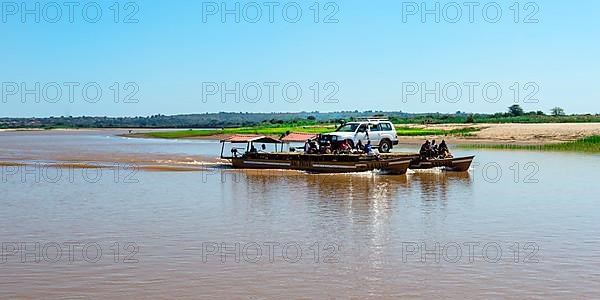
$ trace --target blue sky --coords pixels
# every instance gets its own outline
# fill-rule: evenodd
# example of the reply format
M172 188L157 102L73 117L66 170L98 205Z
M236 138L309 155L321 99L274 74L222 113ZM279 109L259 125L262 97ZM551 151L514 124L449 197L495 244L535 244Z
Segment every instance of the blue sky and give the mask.
M20 117L74 115L104 115L113 116L196 113L227 111L269 112L275 111L398 110L410 112L496 112L516 103L528 110L548 110L556 105L562 107L569 113L600 113L599 59L600 1L558 1L518 2L518 11L514 1L476 1L473 23L469 19L468 7L461 2L443 1L379 1L372 3L361 1L318 2L320 22L315 22L315 1L275 1L273 23L269 21L267 1L256 1L263 14L257 18L252 1L155 1L119 2L119 14L116 23L114 1L95 1L83 1L73 8L73 22L69 22L69 8L62 5L60 17L49 1L26 1L25 8L35 11L36 3L40 4L39 13L23 14L22 7L3 3L0 24L0 33L2 37L0 79L3 84L0 116ZM91 84L103 92L95 104L81 96L83 86ZM221 3L230 10L240 3L239 24L234 13L221 20ZM439 3L441 11L421 17L421 3L429 10ZM239 91L223 95L221 84L234 91L236 82L240 83ZM262 97L250 101L240 97L256 98L256 85L261 86ZM125 96L131 93L138 103L123 103ZM282 87L291 87L289 99L282 97ZM300 99L293 101L297 87L303 92ZM293 24L296 6L303 12ZM219 86L219 90L209 94L204 88ZM452 2L461 6L462 15L458 16ZM71 100L68 95L70 81L75 94ZM337 23L323 23L328 14ZM337 101L323 101L330 92ZM62 96L55 95L56 85L61 86ZM495 101L495 92L499 88L503 96ZM484 86L488 86L488 99L482 96ZM471 100L468 96L470 84L475 94ZM418 11L407 15L415 2ZM275 93L270 102L268 84ZM495 7L501 7L502 15L495 15ZM96 5L103 11L101 16L95 14ZM35 83L40 82L39 95L36 95ZM409 93L408 86L420 88ZM421 87L434 91L425 94ZM114 90L121 91L116 100ZM319 90L319 97L315 100L315 90ZM124 19L138 23L123 23ZM525 19L538 23L523 23Z

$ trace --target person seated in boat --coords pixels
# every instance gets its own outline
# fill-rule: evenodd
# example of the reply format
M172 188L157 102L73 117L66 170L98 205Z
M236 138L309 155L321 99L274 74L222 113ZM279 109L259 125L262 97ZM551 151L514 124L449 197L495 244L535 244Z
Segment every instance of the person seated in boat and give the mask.
M373 153L372 145L371 144L370 139L364 147L364 150L365 154L372 155Z
M437 154L438 150L438 145L437 145L435 140L432 140L431 147L430 145L431 149L431 157L436 157L438 153Z
M311 140L309 144L310 144L310 148L308 154L318 154L319 152L319 147L318 143L314 140Z
M440 157L445 158L451 158L454 156L452 156L446 143L443 139L438 148Z
M323 147L321 147L321 154L330 154L332 153L332 149L331 142L327 141Z
M252 144L249 152L252 153L256 153L258 152L256 148L255 148L253 144Z
M438 149L440 152L446 150L448 150L447 144L446 144L445 140L442 140L438 147Z
M373 148L371 143L369 139L367 142L367 143L364 148L364 153L370 156L374 156L379 159L380 158L380 154L379 154L378 150L374 149Z
M350 146L347 141L348 140L345 140L341 142L339 146L339 152L342 153L349 153L351 150Z
M427 141L421 146L419 153L421 157L421 159L426 159L429 157L431 149L431 145L429 140L425 140Z
M356 145L356 150L360 152L364 150L364 147L361 140L358 140L357 144Z

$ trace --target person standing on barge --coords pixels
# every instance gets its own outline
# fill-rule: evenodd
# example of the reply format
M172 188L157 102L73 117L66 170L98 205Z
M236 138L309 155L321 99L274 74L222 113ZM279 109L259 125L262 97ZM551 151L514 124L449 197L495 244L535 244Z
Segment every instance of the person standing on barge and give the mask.
M304 150L305 154L309 154L311 147L310 143L311 141L312 140L308 139L305 144L304 146Z

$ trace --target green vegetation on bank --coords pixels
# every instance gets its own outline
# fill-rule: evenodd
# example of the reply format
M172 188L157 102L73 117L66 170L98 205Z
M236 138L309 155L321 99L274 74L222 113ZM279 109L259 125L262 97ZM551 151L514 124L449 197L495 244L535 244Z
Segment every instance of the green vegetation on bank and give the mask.
M457 124L462 123L583 123L600 122L600 115L579 115L557 116L530 114L515 116L503 113L493 114L494 115L482 114L458 115L435 115L435 114L405 118L391 118L390 120L396 124L442 124L453 123Z
M461 148L480 149L495 149L518 150L547 151L556 151L579 152L600 153L600 136L595 135L583 138L576 141L555 144L533 145L514 145L510 144L496 145L479 145L471 144L457 146Z
M225 134L250 134L273 135L282 135L291 132L322 133L333 132L337 126L333 124L310 125L300 126L292 124L279 124L277 125L266 125L251 127L229 128L210 130L187 130L163 132L153 132L145 133L146 136L154 138L165 138L169 139L178 138L183 138L204 137ZM466 128L449 130L437 129L428 129L405 127L397 127L397 132L399 136L412 136L435 135L452 135L467 136L472 132L478 131L480 129L470 127Z
M176 115L156 115L140 117L67 116L40 118L20 118L0 117L0 129L31 128L44 128L48 129L61 128L174 128L178 129L199 128L205 128L220 129L225 128L256 127L289 124L295 126L338 124L341 120L352 121L360 117L381 116L386 116L395 124L421 124L472 123L569 123L600 122L600 114L589 114L567 115L563 109L559 107L552 108L547 115L544 111L526 111L518 105L512 105L506 111L491 114L479 113L469 113L458 111L454 113L410 113L399 111L351 111L321 112L317 111L307 112L268 113L228 112Z
M250 134L273 135L281 135L287 132L296 132L319 133L329 132L335 130L335 125L329 125L299 126L294 126L287 124L276 126L263 126L249 127L231 128L204 130L187 130L163 132L155 132L145 133L145 135L155 138L180 138L203 137L224 134L226 135L231 134Z
M402 117L392 116L390 120L397 124L431 124L454 123L579 123L600 122L600 114L594 114L566 115L564 109L559 107L555 107L550 110L550 115L545 114L542 110L525 112L521 106L516 104L509 107L506 112L500 112L492 114L469 114L461 112L457 112L454 114L426 114L416 115L409 117Z

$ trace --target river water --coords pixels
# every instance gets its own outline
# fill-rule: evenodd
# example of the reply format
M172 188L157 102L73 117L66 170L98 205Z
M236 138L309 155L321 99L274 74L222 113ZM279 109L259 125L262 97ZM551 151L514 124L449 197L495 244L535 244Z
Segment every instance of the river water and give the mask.
M224 299L389 298L571 298L596 298L600 293L600 206L598 199L600 155L484 150L455 150L455 155L477 155L471 171L463 174L434 171L411 172L404 176L385 176L373 173L321 175L289 171L246 171L229 169L216 157L221 150L218 141L133 139L115 136L121 131L0 132L0 238L2 259L0 277L0 298L176 298L205 299L219 297ZM182 166L193 168L191 173L158 168L136 169L138 165ZM50 168L48 163L78 163L80 167ZM397 150L415 151L411 146L403 146ZM112 168L88 168L102 164Z

